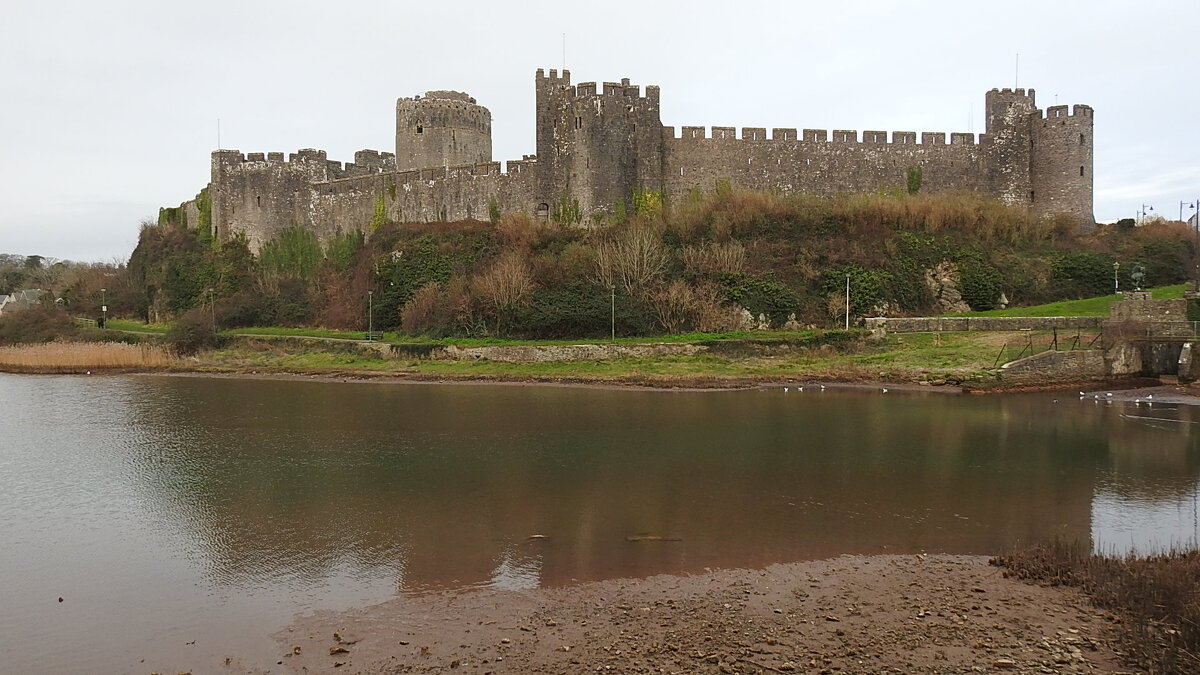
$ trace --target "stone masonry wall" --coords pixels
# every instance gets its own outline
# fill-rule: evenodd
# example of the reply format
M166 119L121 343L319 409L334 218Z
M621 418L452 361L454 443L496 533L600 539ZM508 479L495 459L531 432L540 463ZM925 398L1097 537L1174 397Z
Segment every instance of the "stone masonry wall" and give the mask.
M945 133L923 133L919 143L915 132L892 132L890 142L886 131L865 131L860 138L857 131L835 130L830 138L825 130L773 128L769 137L765 128L742 128L740 137L732 127L713 127L710 135L703 127L683 127L678 137L672 127L664 128L665 145L663 186L669 198L679 200L693 189L710 190L720 181L728 181L732 187L826 195L844 192L866 192L888 187L904 188L909 167L922 167L922 191L966 190L989 191L986 179L986 148L976 145L974 134L952 134L948 145Z
M863 319L865 327L872 330L881 330L892 333L992 331L1099 329L1103 324L1106 317L983 317L871 317Z
M1025 381L1042 383L1099 379L1106 375L1105 353L1101 350L1075 350L1073 351L1047 351L1005 364L1001 370L1001 377L1007 383L1020 383Z

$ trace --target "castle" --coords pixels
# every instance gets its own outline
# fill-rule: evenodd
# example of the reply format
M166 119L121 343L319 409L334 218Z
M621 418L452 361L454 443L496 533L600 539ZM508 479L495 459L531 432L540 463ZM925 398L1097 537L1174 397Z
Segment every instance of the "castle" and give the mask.
M221 239L243 232L254 251L292 225L311 229L323 240L339 232L365 229L374 217L400 222L486 219L498 210L549 219L556 204L577 204L584 224L629 201L635 189L660 191L668 201L683 199L694 189L710 190L724 180L734 187L827 195L904 186L911 167L920 167L923 191L969 190L1025 206L1038 216L1066 214L1085 227L1093 226L1093 110L1088 105L1036 107L1033 89L993 89L985 94L986 132L979 134L928 132L866 131L780 128L726 127L664 127L660 118L660 87L611 82L571 84L570 72L536 71L536 154L502 164L491 159L491 113L464 92L435 91L396 102L395 152L358 150L351 164L328 160L325 151L306 149L289 155L218 150L212 153L209 193L213 234ZM181 205L186 223L200 223L196 200Z

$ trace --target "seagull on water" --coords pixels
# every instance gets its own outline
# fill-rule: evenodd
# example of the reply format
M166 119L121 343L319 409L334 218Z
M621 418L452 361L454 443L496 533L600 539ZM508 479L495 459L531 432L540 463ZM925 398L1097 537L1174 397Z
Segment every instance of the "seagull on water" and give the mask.
M889 390L885 387L884 387L882 388L881 389L881 393L887 393L888 391Z

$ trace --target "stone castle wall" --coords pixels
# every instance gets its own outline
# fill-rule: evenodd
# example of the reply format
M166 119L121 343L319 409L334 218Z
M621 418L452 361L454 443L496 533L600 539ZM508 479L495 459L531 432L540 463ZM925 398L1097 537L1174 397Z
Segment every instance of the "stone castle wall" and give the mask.
M704 127L687 126L677 135L672 127L665 128L664 189L668 197L678 199L693 189L710 189L720 181L728 181L732 187L827 195L843 192L865 192L887 187L905 187L909 167L921 166L923 191L965 190L988 191L985 169L986 149L976 144L974 134L952 134L948 144L944 133L922 133L919 141L915 132L892 132L872 131L859 132L839 129L830 134L824 130L777 128L768 133L764 128L743 128L739 136L733 127L713 127L709 134Z
M395 153L361 149L350 164L327 160L325 151L304 149L290 155L217 150L212 155L213 228L219 238L243 232L255 250L290 226L307 227L324 239L336 232L367 228L382 196L388 218L399 222L487 219L492 201L502 210L546 219L560 200L578 202L585 223L613 212L618 203L628 203L635 189L661 190L668 200L680 200L694 189L709 190L726 181L733 187L826 195L905 187L910 167L921 168L923 192L970 190L1029 208L1036 215L1066 214L1088 227L1092 225L1092 110L1088 106L1036 108L1033 90L994 89L986 94L987 131L983 134L929 132L825 130L787 128L727 127L664 127L660 119L660 88L635 86L631 81L571 84L570 71L538 70L535 79L537 154L500 164L491 160L491 113L463 92L437 91L397 101Z

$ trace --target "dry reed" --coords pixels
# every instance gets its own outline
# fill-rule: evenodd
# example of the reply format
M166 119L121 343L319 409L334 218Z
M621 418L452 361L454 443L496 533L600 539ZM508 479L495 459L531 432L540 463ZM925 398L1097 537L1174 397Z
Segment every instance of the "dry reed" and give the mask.
M18 372L45 373L72 373L90 370L162 368L174 364L177 360L163 347L110 342L54 342L50 343L0 347L0 369Z
M1099 605L1120 615L1123 641L1128 655L1149 672L1165 675L1190 675L1200 671L1200 551L1193 549L1146 555L1107 556L1094 554L1085 545L1055 542L1024 547L994 559L993 563L1007 568L1004 575L1051 584L1081 587Z

